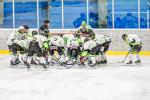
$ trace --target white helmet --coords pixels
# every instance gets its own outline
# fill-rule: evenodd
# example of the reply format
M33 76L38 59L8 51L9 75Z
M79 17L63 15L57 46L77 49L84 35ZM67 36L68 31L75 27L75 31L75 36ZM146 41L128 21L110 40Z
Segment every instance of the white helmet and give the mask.
M23 26L19 26L18 30L21 30L25 28Z

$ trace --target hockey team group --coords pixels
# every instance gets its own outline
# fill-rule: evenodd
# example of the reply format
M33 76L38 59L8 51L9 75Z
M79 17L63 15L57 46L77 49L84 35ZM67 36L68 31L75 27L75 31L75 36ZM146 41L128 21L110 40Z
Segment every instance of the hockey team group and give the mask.
M49 20L44 20L44 24L40 27L38 31L34 30L31 32L28 25L24 25L19 27L15 32L10 33L9 37L8 38L7 43L10 53L11 58L10 63L13 66L23 63L27 68L29 70L32 66L33 65L41 66L45 69L47 69L49 65L56 65L63 66L70 65L72 66L76 64L85 66L86 65L93 67L96 65L101 64L107 64L107 58L106 53L108 50L111 43L111 37L110 37L106 35L99 34L95 34L91 27L87 25L85 21L82 22L80 27L73 33L75 34L63 34L57 33L59 34L53 35L51 34L48 28L49 26ZM137 59L134 63L136 64L140 64L141 60L139 54L142 48L142 42L139 36L135 34L123 34L121 38L129 45L129 62L126 64L133 64L133 54L135 54Z

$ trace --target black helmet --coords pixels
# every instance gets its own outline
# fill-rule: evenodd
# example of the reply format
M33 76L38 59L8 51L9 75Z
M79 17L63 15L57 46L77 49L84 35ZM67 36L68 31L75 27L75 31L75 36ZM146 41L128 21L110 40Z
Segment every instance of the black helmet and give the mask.
M37 31L33 30L32 32L32 36L37 35L39 33Z
M44 20L45 25L46 23L50 23L50 21L48 20Z
M23 29L29 29L29 26L27 25L22 26L25 28Z
M123 40L125 40L127 36L127 34L123 34L122 37Z

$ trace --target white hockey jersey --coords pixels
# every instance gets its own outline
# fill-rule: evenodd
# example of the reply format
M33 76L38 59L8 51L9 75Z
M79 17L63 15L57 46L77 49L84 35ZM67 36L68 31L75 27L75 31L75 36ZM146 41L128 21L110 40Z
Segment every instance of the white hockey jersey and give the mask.
M35 40L38 41L40 48L42 48L44 40L45 41L47 41L47 38L45 36L41 35L34 35L33 39L37 39Z
M130 45L137 45L142 44L142 41L140 37L136 34L128 34L127 39L126 37L126 42Z
M95 47L96 47L96 41L92 40L88 40L90 41L85 42L83 46L84 51L85 50L89 49L90 50Z
M64 47L64 41L62 37L58 36L55 36L51 37L50 41L51 39L50 44L50 45L61 46L59 47Z
M21 46L21 47L28 48L29 44L29 43L32 39L32 36L31 38L30 33L19 33L18 31L14 31L16 32L13 32L10 34L6 43L8 45L13 45L11 44L15 43Z
M108 41L111 41L111 38L109 36L97 34L96 33L95 38L97 44L102 44Z

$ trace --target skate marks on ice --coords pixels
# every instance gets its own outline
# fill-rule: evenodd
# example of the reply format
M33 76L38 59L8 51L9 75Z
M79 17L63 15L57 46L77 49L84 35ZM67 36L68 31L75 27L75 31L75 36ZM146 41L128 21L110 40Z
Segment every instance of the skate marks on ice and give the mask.
M27 71L26 66L22 64L17 65L15 66L11 66L9 62L9 60L10 60L8 56L4 57L2 57L4 58L0 60L0 79L2 80L4 81L1 81L0 80L0 84L4 83L4 84L15 81L29 78L32 76L35 76L43 73L44 72L42 68L38 68L38 66L33 67L33 70L29 71ZM5 81L3 80L7 80L8 81ZM5 74L8 73L10 74ZM18 74L17 76L15 75ZM12 77L14 78L9 78Z
M56 69L61 69L59 70L66 69L79 69L83 70L86 69L86 70L102 68L112 68L127 67L148 67L150 64L150 57L142 57L142 63L137 65L136 64L128 65L125 63L118 63L118 61L121 61L123 57L121 56L122 57L118 56L109 56L108 59L108 63L106 64L100 64L93 67L88 66L90 65L84 65L86 66L76 64L72 65L67 65L61 66L57 64L51 65L46 66L48 67L47 70ZM5 56L1 58L0 59L0 70L7 70L5 69L14 70L27 70L25 65L22 63L18 65L12 66L10 66L9 61L9 59L10 61L9 56ZM31 65L31 67L30 71L34 70L45 71L42 67L43 66L35 65Z
M148 81L150 81L148 78L149 74L147 73L148 71L144 72L144 70L134 70L121 68L105 69L101 68L103 69L93 70L76 70L72 69L68 70L52 70L51 73L48 71L42 73L37 75L32 75L29 77L9 82L5 80L5 84L1 84L0 87L0 91L1 95L0 98L5 95L5 99L0 99L3 100L11 100L12 96L14 100L50 100L48 99L57 100L115 100L128 100L148 100L149 91L150 87L149 86ZM18 75L20 74L22 73L18 73ZM146 73L145 75L142 73ZM22 74L26 75L25 73Z
M50 66L47 71L41 71L40 68L33 67L33 70L29 71L26 71L26 69L18 68L10 68L8 59L1 60L0 65L0 67L4 69L5 70L0 70L0 100L12 100L150 100L150 84L149 86L150 80L150 67L146 65L141 67L124 67L117 64L117 59L122 59L120 58L114 58L115 60L109 60L108 64L106 66L98 67L99 68L89 67L81 68L77 66L73 66L72 68L68 69L62 68L62 66ZM144 64L148 62L149 58L145 58ZM60 67L57 70L56 67Z
M150 65L150 56L141 56L142 63L140 64L135 64L133 61L133 64L125 64L127 63L129 59L127 58L125 62L123 63L121 63L121 62L124 57L125 56L110 56L109 55L108 60L109 61L107 65L109 67L116 67L114 68L119 67L149 67Z

